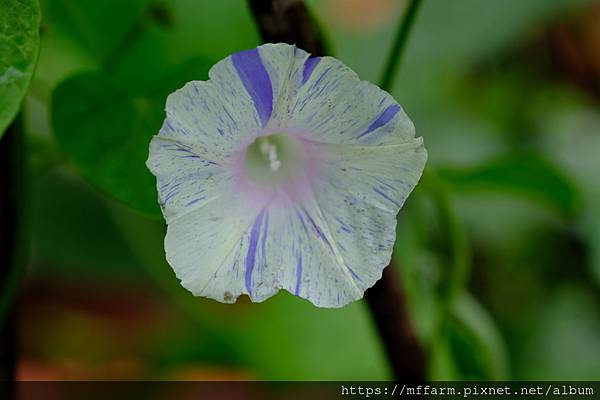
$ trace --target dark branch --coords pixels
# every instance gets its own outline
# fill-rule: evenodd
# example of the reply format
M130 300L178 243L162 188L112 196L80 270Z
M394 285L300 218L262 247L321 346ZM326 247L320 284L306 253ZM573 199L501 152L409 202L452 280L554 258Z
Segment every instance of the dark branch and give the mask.
M6 398L12 398L14 386L9 382L14 380L17 354L16 347L15 315L13 308L14 293L20 276L17 264L23 255L19 241L21 237L21 220L23 207L21 195L23 185L22 166L22 142L19 115L9 127L0 141L0 381L6 382L2 387L2 395Z
M319 56L325 55L323 41L319 31L310 14L308 9L302 0L249 0L250 7L258 26L263 41L269 43L276 43L280 42L294 44L308 52L314 55Z
M382 279L366 292L365 296L391 365L396 380L400 381L423 382L426 377L426 357L413 330L402 286L396 272L391 265L385 269ZM258 25L263 41L276 43L281 42L293 44L315 55L324 55L324 47L319 30L313 21L307 8L302 0L248 0L253 14Z
M391 365L396 381L421 382L426 380L426 361L425 354L414 332L405 298L405 294L397 273L392 264L385 268L382 278L371 288L366 291L365 298L376 324Z

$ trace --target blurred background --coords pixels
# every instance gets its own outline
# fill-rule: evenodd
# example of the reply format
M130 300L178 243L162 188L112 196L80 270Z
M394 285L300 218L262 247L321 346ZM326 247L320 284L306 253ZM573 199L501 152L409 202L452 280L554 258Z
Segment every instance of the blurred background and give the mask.
M18 302L18 379L153 379L378 380L392 377L366 305L358 301L342 309L319 309L284 292L259 305L243 299L233 306L195 297L181 287L164 258L163 241L165 226L157 208L153 178L145 168L148 141L161 124L166 95L189 80L206 79L207 68L232 52L257 46L261 39L244 0L43 0L42 5L41 51L24 109L31 202L30 218L31 258ZM417 332L428 353L430 379L599 379L600 362L600 2L587 0L424 0L392 91L424 138L430 156L425 176L400 213L394 263L402 275ZM328 50L365 79L377 83L405 3L397 0L315 0L307 2L328 41Z

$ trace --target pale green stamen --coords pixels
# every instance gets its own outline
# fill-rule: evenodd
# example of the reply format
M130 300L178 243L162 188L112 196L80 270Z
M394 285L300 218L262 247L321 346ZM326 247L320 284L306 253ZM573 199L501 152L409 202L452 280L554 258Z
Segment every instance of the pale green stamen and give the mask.
M292 177L298 169L303 166L303 157L301 143L285 134L279 133L271 135L259 137L251 144L247 147L245 157L244 164L247 177L253 182L257 184L270 186L283 182Z

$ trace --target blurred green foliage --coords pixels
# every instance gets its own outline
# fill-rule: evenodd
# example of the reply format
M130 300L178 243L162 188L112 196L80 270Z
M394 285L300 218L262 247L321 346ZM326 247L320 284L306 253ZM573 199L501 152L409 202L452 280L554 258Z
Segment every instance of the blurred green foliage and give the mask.
M521 194L538 202L547 204L566 217L576 216L581 207L579 194L573 183L557 168L538 154L532 153L516 153L491 160L483 164L466 168L442 169L441 173L444 179L457 190L464 192L469 191L497 191L501 193L510 193Z
M144 166L149 138L160 128L166 95L189 80L205 79L209 66L232 52L256 46L260 40L244 1L142 0L124 2L115 0L43 0L41 56L25 106L34 179L33 256L30 283L32 293L50 291L47 298L32 297L25 323L24 356L64 369L73 363L86 376L101 376L101 367L126 358L124 377L243 377L267 379L386 379L390 374L365 306L359 302L340 310L323 310L283 293L262 304L224 305L192 296L182 288L164 259L163 242L165 227L158 215L153 179ZM394 260L402 276L419 336L429 351L431 379L594 379L600 368L599 318L600 302L600 187L598 181L600 140L598 99L543 69L554 62L544 52L528 54L528 46L554 24L571 24L591 6L587 0L543 0L484 2L478 0L442 1L424 1L401 66L393 94L412 118L429 151L428 171L400 214ZM383 10L375 23L366 28L354 19L367 11L344 9L344 0L308 1L339 58L368 80L377 80L401 10L396 1L369 1L370 8ZM125 320L140 321L134 328L123 327L117 311L135 305ZM83 307L81 297L109 308L108 318L95 307ZM68 298L46 312L38 305L57 300L57 292Z

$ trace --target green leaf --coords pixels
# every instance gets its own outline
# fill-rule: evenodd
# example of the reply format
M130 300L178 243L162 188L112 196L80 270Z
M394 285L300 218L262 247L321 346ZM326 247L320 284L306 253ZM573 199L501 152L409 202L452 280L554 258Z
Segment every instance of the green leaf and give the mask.
M52 121L55 134L60 145L80 169L84 176L100 189L131 206L147 214L158 214L159 210L156 196L155 181L145 165L150 139L159 130L163 116L163 99L153 99L140 96L132 96L117 87L102 73L93 72L76 75L66 80L54 91L52 98Z
M155 179L145 166L150 140L159 130L164 117L164 105L168 94L183 85L188 80L207 79L207 70L212 63L203 58L195 58L174 69L162 79L155 79L155 83L129 88L125 79L118 83L106 74L99 72L82 73L69 78L58 86L53 93L51 113L53 129L60 147L72 160L89 181L104 192L145 214L156 216L160 215L157 199Z
M464 291L452 304L452 317L450 321L448 335L450 350L453 354L454 364L459 371L462 379L497 380L506 379L508 362L506 350L500 334L494 322L483 307L471 296Z
M0 137L14 118L25 95L34 70L38 54L39 42L39 27L41 16L38 0L0 0Z
M44 12L52 29L67 37L79 47L83 49L96 61L103 61L106 56L118 46L144 16L144 12L150 1L146 0L130 0L126 1L116 0L79 0L75 1L67 0L56 0L45 3Z
M428 358L429 379L433 381L437 380L442 381L461 380L462 377L458 368L451 350L449 341L447 337L438 337L428 346L429 360Z
M505 156L477 166L466 168L446 168L439 171L440 176L450 184L458 192L473 191L490 191L515 194L527 197L541 202L549 206L565 216L570 217L576 215L580 210L581 204L580 195L574 184L556 167L542 156L531 153L518 153Z
M430 379L435 380L500 380L507 379L507 354L504 344L496 327L491 318L473 298L465 294L453 306L448 324L443 334L430 344Z

